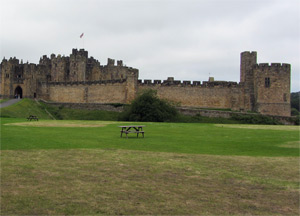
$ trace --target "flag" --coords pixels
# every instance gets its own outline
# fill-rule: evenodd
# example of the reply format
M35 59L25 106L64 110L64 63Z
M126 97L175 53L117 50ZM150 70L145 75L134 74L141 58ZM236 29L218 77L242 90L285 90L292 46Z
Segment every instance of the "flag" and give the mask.
M83 32L80 36L81 39L84 35L84 34Z

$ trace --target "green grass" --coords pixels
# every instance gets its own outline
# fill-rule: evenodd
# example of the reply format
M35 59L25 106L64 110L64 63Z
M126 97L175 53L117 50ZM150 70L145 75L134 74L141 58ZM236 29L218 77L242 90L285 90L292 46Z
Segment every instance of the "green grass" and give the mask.
M15 118L1 118L1 196L0 205L1 215L156 215L267 215L299 215L299 126L290 126L240 125L181 123L144 123L145 138L137 138L132 133L128 139L120 137L120 129L117 125L142 124L106 121L46 120L31 122Z
M268 156L299 156L299 149L295 148L286 148L280 147L283 143L299 141L299 127L295 126L290 126L291 130L282 130L266 129L262 129L232 128L224 126L222 127L211 124L179 123L143 123L145 126L145 139L135 139L133 133L129 139L120 139L120 129L116 126L131 123L112 122L103 127L47 127L35 126L36 122L29 122L30 126L23 126L7 125L7 123L20 122L25 122L21 119L17 119L1 118L2 125L1 130L2 135L1 140L1 149L6 150L29 149L59 149L82 148L98 148L105 149L109 148L118 149L136 150L165 152L203 154L226 155ZM40 120L39 124L46 124L54 121L48 120ZM78 124L82 124L89 121L72 121ZM59 123L68 123L69 121L55 121ZM103 122L91 121L95 124L102 124ZM276 126L276 128L287 128L284 126Z
M93 110L73 109L67 108L62 106L58 107L47 105L46 107L48 111L52 113L56 118L57 119L79 120L94 120L117 121L119 116L119 112L100 110Z
M34 115L39 117L39 119L52 119L49 115L45 110L51 113L56 119L91 120L106 120L117 121L119 114L118 112L114 112L99 110L91 110L69 109L61 106L59 107L55 106L47 105L41 102L37 103L33 100L26 98L15 104L8 107L2 108L0 110L0 117L21 118L26 118L30 115Z
M279 158L216 156L209 155L183 154L105 149L67 149L65 150L50 150L2 151L1 156L2 167L1 172L1 215L299 215L299 167L298 158Z
M73 109L67 108L63 106L56 106L43 103L44 102L37 103L33 100L29 99L23 99L18 103L8 107L0 109L0 117L22 118L26 118L30 115L35 115L42 119L52 119L46 111L47 110L55 119L62 120L98 120L113 121L117 121L122 118L122 114L118 112L99 110L93 110ZM238 115L233 117L229 119L225 118L219 118L207 117L199 115L193 116L188 116L179 114L171 120L171 122L186 123L211 123L234 124L280 124L279 122L272 119L266 116L242 116ZM110 104L116 106L121 106L121 104Z
M22 99L17 103L10 106L6 107L0 109L0 116L3 117L22 118L26 118L30 115L35 115L43 119L50 119L49 115L46 112L43 108L34 101L30 99Z

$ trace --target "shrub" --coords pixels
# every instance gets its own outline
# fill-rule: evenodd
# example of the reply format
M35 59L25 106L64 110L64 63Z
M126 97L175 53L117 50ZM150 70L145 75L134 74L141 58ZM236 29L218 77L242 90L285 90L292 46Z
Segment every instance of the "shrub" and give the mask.
M291 115L294 116L298 116L300 114L298 110L296 108L292 108L291 111Z
M121 116L121 120L130 121L154 122L162 122L169 121L177 115L177 111L175 107L168 101L167 100L159 99L155 90L150 90L145 91L132 101L131 105L125 110Z
M267 116L259 115L245 115L236 114L232 115L231 119L239 121L240 123L251 124L260 124L273 125L277 125L282 124L277 120Z
M300 92L293 92L295 93L291 93L291 108L295 108L296 110L300 111L299 107L300 105Z

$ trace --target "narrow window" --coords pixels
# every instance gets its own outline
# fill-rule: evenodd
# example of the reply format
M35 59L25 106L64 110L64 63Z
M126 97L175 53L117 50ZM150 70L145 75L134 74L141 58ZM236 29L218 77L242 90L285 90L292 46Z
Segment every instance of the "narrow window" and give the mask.
M265 86L266 88L270 87L270 78L268 77L266 78L265 79Z
M6 74L6 78L9 78L9 74Z

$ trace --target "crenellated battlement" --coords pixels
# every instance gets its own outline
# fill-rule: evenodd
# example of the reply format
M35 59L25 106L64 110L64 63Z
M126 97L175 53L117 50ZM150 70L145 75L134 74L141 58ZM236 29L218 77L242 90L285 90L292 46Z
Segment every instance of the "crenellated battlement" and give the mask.
M78 50L76 49L72 49L72 56L73 54L76 58L76 56L80 56L83 57L88 58L88 51L87 51L83 49Z
M191 81L183 80L185 81L178 80L174 80L174 78L169 78L166 80L153 80L153 83L151 79L138 80L138 85L145 86L168 86L187 87L198 87L202 88L211 87L235 87L239 85L237 82L217 81L212 81L214 82L208 81L203 81L202 85L201 82L202 81Z
M15 65L19 65L19 58L18 60L15 56L14 58L10 57L8 61L9 63Z
M107 65L105 66L113 66L124 67L123 62L122 60L117 60L117 64L115 66L115 59L108 58L107 61Z
M251 56L255 56L256 57L257 56L257 52L255 51L245 51L241 53L242 57L244 55Z
M270 63L272 64L266 63L259 63L254 66L254 69L257 69L263 71L269 70L269 71L273 70L271 71L285 72L289 72L291 67L291 65L290 64L282 63Z

